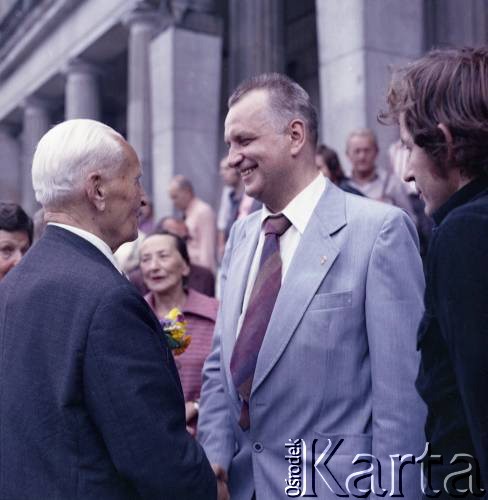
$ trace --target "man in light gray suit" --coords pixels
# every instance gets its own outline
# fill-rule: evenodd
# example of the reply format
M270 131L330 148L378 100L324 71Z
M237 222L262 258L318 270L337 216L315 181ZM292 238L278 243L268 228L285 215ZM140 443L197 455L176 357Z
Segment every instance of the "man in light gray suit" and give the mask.
M219 499L264 500L316 494L320 498L357 495L371 488L373 494L402 492L406 498L420 498L420 472L410 463L403 470L403 483L399 482L400 457L390 459L390 455L420 454L424 447L423 427L424 409L413 387L419 364L415 346L416 330L422 312L423 276L415 228L407 215L398 208L345 193L320 176L314 162L317 137L317 116L305 90L284 75L266 74L245 82L231 95L225 129L230 164L240 172L247 194L263 202L264 208L233 225L222 264L222 299L212 351L205 365L199 424L200 438L219 481ZM351 464L358 453L363 463ZM369 468L371 473L351 475Z

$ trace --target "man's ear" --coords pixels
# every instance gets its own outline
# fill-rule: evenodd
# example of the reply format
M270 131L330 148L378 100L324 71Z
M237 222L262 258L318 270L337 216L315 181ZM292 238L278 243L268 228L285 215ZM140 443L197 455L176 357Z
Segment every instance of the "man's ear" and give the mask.
M453 155L453 138L448 126L443 123L439 123L437 126L441 131L444 137L447 147L447 163L448 165L452 165Z
M97 210L102 211L105 209L105 187L101 175L97 172L91 172L88 177L85 184L85 190L88 198L91 203L95 206Z
M442 132L444 136L449 149L453 148L452 147L453 141L452 135L448 127L443 123L439 123L437 126Z
M295 119L290 122L289 127L289 134L291 141L291 152L292 156L296 156L302 149L306 141L306 134L307 134L305 125L303 121L299 119Z

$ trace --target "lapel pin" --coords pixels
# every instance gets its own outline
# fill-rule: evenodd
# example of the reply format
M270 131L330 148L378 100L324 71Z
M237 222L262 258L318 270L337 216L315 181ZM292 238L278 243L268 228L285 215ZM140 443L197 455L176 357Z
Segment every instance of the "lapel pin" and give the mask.
M323 265L324 265L327 260L327 258L325 255L321 257L320 260L320 264Z

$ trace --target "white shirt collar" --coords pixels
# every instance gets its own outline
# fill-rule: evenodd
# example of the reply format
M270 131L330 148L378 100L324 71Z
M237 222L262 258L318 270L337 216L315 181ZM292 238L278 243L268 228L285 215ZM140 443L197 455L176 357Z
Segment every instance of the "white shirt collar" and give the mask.
M50 222L49 221L48 225L58 226L79 236L87 241L93 245L104 254L119 272L119 273L123 274L123 273L115 259L113 254L110 248L107 243L97 236L87 231L80 228L65 224Z
M321 196L326 188L326 179L320 172L313 181L289 202L289 204L281 211L290 221L299 232L301 236L303 234L311 216ZM263 205L261 213L261 224L269 215L277 215L272 213Z

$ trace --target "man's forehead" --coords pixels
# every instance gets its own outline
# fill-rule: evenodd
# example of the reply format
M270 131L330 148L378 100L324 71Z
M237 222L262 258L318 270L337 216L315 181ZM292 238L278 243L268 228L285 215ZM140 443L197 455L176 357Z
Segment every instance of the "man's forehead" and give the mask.
M19 230L9 231L1 229L0 230L0 240L3 241L13 242L11 241L20 242L28 241L29 237L27 232L24 230Z
M269 94L267 90L263 89L256 89L250 91L242 96L228 111L227 118L232 120L235 116L252 116L263 112L263 110L268 110L269 98Z
M131 172L137 175L142 174L142 166L139 160L137 153L130 143L129 143L122 138L115 137L120 144L122 148L125 158L123 164L126 172Z
M354 146L358 147L359 146L363 147L367 146L374 147L375 143L374 139L370 136L365 134L355 134L349 137L349 144L354 147Z
M254 126L261 122L267 121L269 117L269 100L268 91L261 89L257 89L251 91L246 94L236 103L228 111L225 121L225 130L226 134L233 132L239 127L243 127L252 122Z

